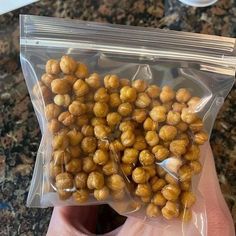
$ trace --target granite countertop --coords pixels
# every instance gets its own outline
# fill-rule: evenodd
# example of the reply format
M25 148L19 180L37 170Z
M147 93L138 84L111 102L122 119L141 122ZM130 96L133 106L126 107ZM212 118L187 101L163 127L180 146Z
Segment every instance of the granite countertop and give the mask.
M73 18L85 20L154 27L165 28L184 31L205 33L209 34L236 37L236 2L232 0L219 0L215 5L205 8L198 8L188 7L175 0L162 1L158 0L132 0L128 1L124 0L76 0L66 1L58 0L56 1L42 1L4 15L0 16L0 134L0 216L1 222L0 235L25 235L45 235L51 215L52 209L43 209L25 208L26 200L38 147L41 137L39 128L25 84L19 60L19 14L29 14ZM235 222L236 222L236 108L236 86L234 86L217 117L211 139L211 143L214 154L218 176L224 196L227 202Z

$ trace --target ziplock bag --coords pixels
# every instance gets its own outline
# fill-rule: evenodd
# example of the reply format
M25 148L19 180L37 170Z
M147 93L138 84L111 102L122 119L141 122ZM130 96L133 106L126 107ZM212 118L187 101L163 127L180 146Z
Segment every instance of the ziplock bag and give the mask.
M20 18L21 30L20 40L22 68L42 133L42 139L38 152L32 181L27 201L27 206L38 207L102 204L107 203L121 214L136 217L161 228L168 228L168 225L174 224L184 233L191 232L205 236L207 223L204 200L198 189L198 184L201 179L201 167L204 163L204 152L200 156L201 146L209 137L218 111L234 83L236 61L235 56L235 39L137 27L113 25L25 15Z

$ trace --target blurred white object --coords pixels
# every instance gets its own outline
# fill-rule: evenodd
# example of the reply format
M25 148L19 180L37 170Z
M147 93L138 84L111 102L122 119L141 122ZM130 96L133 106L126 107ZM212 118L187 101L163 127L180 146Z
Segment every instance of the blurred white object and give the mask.
M11 11L24 6L38 1L39 0L0 0L0 15L2 15L3 14Z
M198 7L206 7L211 5L217 2L217 0L178 0L187 5Z

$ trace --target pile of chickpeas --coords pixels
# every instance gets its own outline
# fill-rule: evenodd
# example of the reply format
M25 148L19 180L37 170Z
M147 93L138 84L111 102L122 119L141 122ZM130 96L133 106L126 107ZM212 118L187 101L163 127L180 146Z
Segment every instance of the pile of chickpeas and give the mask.
M90 74L86 65L73 59L73 58L65 54L60 60L49 59L46 64L46 72L35 86L33 91L36 97L43 96L45 107L45 115L48 125L48 129L53 136L52 145L52 154L49 168L51 181L61 200L72 199L79 204L87 202L92 196L99 201L119 201L125 198L126 189L133 189L131 195L145 206L147 217L157 217L161 215L168 220L178 217L187 222L191 219L191 207L197 199L191 189L191 178L200 172L202 167L199 161L200 153L199 145L207 141L208 137L203 130L203 122L194 112L202 99L198 97L193 97L188 89L182 87L175 92L170 86L166 85L161 88L154 84L149 84L144 80L137 79L133 81L113 75L108 74L103 78L96 73ZM158 164L170 157L176 157L182 163L177 171L178 179L166 171Z

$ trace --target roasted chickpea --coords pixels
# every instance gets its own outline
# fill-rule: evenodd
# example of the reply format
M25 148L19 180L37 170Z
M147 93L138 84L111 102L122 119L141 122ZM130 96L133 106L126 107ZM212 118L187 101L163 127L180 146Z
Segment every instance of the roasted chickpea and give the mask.
M124 153L122 159L123 163L129 164L133 164L137 162L138 158L138 154L139 154L138 150L137 150L133 148L126 148L124 151Z
M162 161L168 157L169 155L169 151L168 149L161 145L157 145L152 148L152 152L155 156L155 157L158 161Z
M155 176L151 178L150 183L152 191L155 192L159 191L166 185L166 181L163 179L159 178L156 176Z
M101 87L101 83L99 75L96 73L91 74L87 79L86 77L85 81L91 88L96 89L97 89Z
M75 71L77 67L77 62L71 57L67 55L66 55L62 56L62 57L60 61L60 68L64 74L73 74Z
M152 203L158 206L162 206L161 207L165 205L167 201L161 192L156 192L158 193L155 193L152 199Z
M151 109L157 106L161 106L161 102L160 101L156 99L152 99L151 102L150 106L151 108Z
M185 159L191 161L198 160L200 156L200 151L199 146L198 146L194 144L192 144L185 154L184 157Z
M109 95L107 89L103 87L100 88L96 91L94 95L94 99L96 102L100 102L107 103L109 100Z
M182 191L189 191L191 188L191 181L182 181L184 182L180 182L180 187Z
M135 123L134 122L129 120L124 120L126 121L122 121L119 126L119 130L122 132L124 132L130 129L130 130L134 131L135 127Z
M83 103L79 101L73 101L69 106L69 111L71 114L75 116L79 116L85 113L86 113L87 109L86 105Z
M63 79L54 79L51 83L51 89L53 93L62 95L67 94L70 92L71 88L71 86L67 80Z
M132 178L135 183L139 184L144 183L148 181L148 175L144 168L140 167L136 167L133 171L132 174Z
M151 201L151 197L150 196L148 197L140 197L141 201L145 203L150 203Z
M178 182L178 180L174 177L168 173L165 175L165 179L167 183L176 185Z
M69 146L68 148L68 152L69 152L72 158L76 158L80 157L82 151L81 150L80 146Z
M57 194L58 194L60 200L65 200L71 197L72 193L73 192L69 191L57 190Z
M169 220L175 218L179 216L179 209L177 203L171 201L167 201L166 205L162 208L161 212L162 212L163 217Z
M109 192L110 192L108 187L104 186L103 188L99 189L95 189L94 192L94 196L98 201L102 201L106 200L109 196Z
M122 102L118 93L111 93L110 96L109 105L113 108L115 108L119 106Z
M201 145L205 143L208 139L208 136L206 132L202 131L197 133L194 135L194 142L199 145Z
M70 161L71 157L70 153L68 151L62 150L57 150L52 153L53 159L54 166L55 165L61 165L66 164Z
M61 173L57 175L55 181L56 179L56 183L55 184L57 189L59 190L72 189L74 184L73 183L73 176L70 174L66 172L62 172L64 173Z
M133 169L133 165L131 164L129 164L121 163L121 168L123 172L126 176L130 176L132 173Z
M202 166L200 162L198 161L190 161L189 166L190 164L191 169L192 167L193 174L199 174L201 172L202 168Z
M144 151L141 151L139 155L139 159L140 163L144 166L151 165L154 163L155 159L153 155L150 151L146 150L142 150Z
M203 128L203 123L201 119L196 120L194 123L193 123L189 125L190 130L195 133L196 132L198 132L202 130Z
M54 75L45 73L45 74L42 75L41 80L43 83L45 85L49 88L51 88L51 83L56 77Z
M162 126L159 132L159 137L164 141L171 141L176 137L177 133L177 129L173 126L167 125L163 125L165 126Z
M130 84L130 80L128 79L123 78L121 79L120 80L120 86L122 87L131 85Z
M153 121L149 116L148 119L147 117L143 124L143 126L144 130L149 131L153 131L157 130L158 126L158 122Z
M118 76L114 75L106 75L104 78L104 84L107 89L115 89L119 88L119 80Z
M52 102L52 95L53 97L51 90L47 87L40 81L39 81L34 85L33 90L33 94L36 98L36 99L40 100L41 98L42 96L43 98L43 102L44 100L45 104L47 104L51 102Z
M135 191L135 194L140 197L150 197L152 193L152 192L151 188L149 184L138 184Z
M152 203L149 203L146 209L146 215L151 218L158 217L161 213L158 207Z
M159 140L159 139L158 135L156 131L147 131L146 136L145 134L145 139L148 145L150 146L154 146L158 144Z
M182 110L181 117L182 121L183 121L188 124L191 124L195 122L198 118L197 116L192 109L187 108L183 108Z
M180 113L173 111L169 111L167 115L167 124L172 125L177 125L181 120L181 118Z
M87 114L85 114L78 116L76 119L75 124L79 127L80 127L89 123L89 119Z
M68 107L71 101L70 96L67 94L63 95L59 94L55 96L54 99L54 103L59 106Z
M176 100L181 103L185 103L188 102L191 97L191 94L188 89L184 88L179 89L176 93Z
M181 211L179 216L182 221L185 222L189 222L192 218L192 213L190 209L184 208L186 209L184 209Z
M158 178L159 177L165 178L164 177L166 173L166 172L162 167L158 165L156 168Z
M97 141L98 143L98 148L104 150L109 150L109 141L107 140L99 140Z
M50 162L49 171L50 177L54 178L59 174L63 172L64 172L64 168L63 165L58 165L60 166L54 165L53 161Z
M90 156L86 157L85 156L82 160L82 168L84 172L89 173L95 170L96 168L96 164L94 162L92 157Z
M78 64L77 62L77 68L75 72L76 77L80 79L86 79L84 78L88 77L89 73L88 67L83 63L79 62Z
M137 91L138 92L144 92L146 89L148 85L146 81L144 80L139 79L132 82L132 87L134 87Z
M123 103L119 105L118 109L118 113L122 116L127 116L131 114L133 109L131 104L127 102L125 103Z
M124 132L123 132L121 136L121 140L122 144L126 147L128 147L132 146L135 142L135 134L131 131L133 130L128 130Z
M52 59L51 59L47 61L45 68L46 73L51 74L55 74L55 75L60 73L61 72L60 67L58 60Z
M157 106L153 107L151 111L150 110L149 114L153 121L158 122L164 122L166 120L166 116L167 110L164 106Z
M199 97L192 97L188 102L187 104L190 108L195 109L196 109L199 104L200 106L201 100Z
M94 153L95 149L96 151L97 141L95 137L86 137L82 139L81 146L82 150L86 153Z
M54 134L58 132L60 130L61 126L60 122L56 119L51 119L53 120L49 121L48 126L49 131Z
M149 106L151 102L151 100L149 96L144 92L140 93L138 93L137 100L136 98L135 105L139 108L145 108Z
M182 182L185 181L190 181L193 174L193 170L192 169L189 165L185 164L186 165L181 166L178 171L180 181Z
M175 96L175 93L172 88L168 86L164 86L164 88L163 86L160 94L160 99L162 102L163 103L167 103L173 100Z
M87 83L83 80L82 79L78 79L73 85L73 90L76 96L80 97L86 95L89 91L89 87Z
M157 86L155 85L150 85L147 89L146 91L149 97L153 99L154 99L160 96L161 89Z
M187 104L175 102L172 104L172 108L174 112L176 112L181 113L183 108L184 108L188 107L185 105Z
M63 125L68 126L72 125L75 121L75 117L71 114L69 113L71 112L65 111L67 112L62 112L58 117L58 121L60 121Z
M52 142L52 146L54 150L60 149L63 150L67 148L69 144L69 140L67 136L65 135L67 134L62 133L58 133L58 134L54 136Z
M180 121L175 127L177 128L178 132L179 133L187 131L188 127L188 124L182 121Z
M136 89L129 86L125 86L121 88L120 93L120 99L124 102L133 102L135 101L137 97L137 93Z
M121 120L121 116L120 114L116 112L111 112L113 113L108 113L106 118L107 120L108 125L112 127L118 125L119 125L119 124Z
M109 175L116 174L118 171L118 167L116 162L112 160L109 160L102 168L102 170L105 175Z
M114 200L122 200L124 198L125 194L125 193L124 189L122 189L117 191L113 191L111 192L111 196L112 196Z
M108 161L109 157L108 152L104 150L100 149L99 149L94 153L93 160L94 162L99 165L103 165Z
M51 103L51 104L46 105L45 110L45 115L48 120L50 120L58 117L58 116L61 112L61 108L55 104Z
M196 202L196 198L194 194L192 192L186 191L185 193L184 191L181 195L181 202L184 207L189 208Z
M87 180L88 176L87 173L83 172L78 173L76 174L74 179L75 183L75 187L78 189L83 189L87 187Z
M125 187L125 183L123 178L119 175L118 174L114 174L108 177L107 178L107 185L110 189L114 191L118 191L124 188Z
M94 134L94 129L92 125L86 125L88 124L84 125L81 127L81 131L84 136L93 136Z
M146 110L142 109L135 109L132 114L132 119L136 121L137 123L141 123L146 119L147 115L147 114Z
M137 135L136 138L134 145L133 143L133 148L134 148L140 151L147 148L147 144L145 138L141 135Z
M93 117L91 120L91 122L92 126L101 125L105 125L106 123L106 119L104 118Z
M102 102L96 102L93 109L94 114L96 117L100 117L101 118L106 117L106 116L108 113L109 112L109 108L107 104Z
M89 198L89 194L88 190L84 189L81 189L77 190L77 191L72 194L74 195L72 195L74 200L79 203L83 203L87 202L88 198Z
M142 168L145 169L145 170L150 178L154 177L156 174L156 165L154 164L152 165L143 166Z
M63 79L68 81L70 85L73 85L77 79L75 76L71 75L67 75L63 77Z
M103 139L107 138L109 134L111 131L111 130L108 126L102 125L96 125L94 128L94 133L97 139Z
M170 144L170 151L176 156L180 156L184 154L185 152L186 154L186 150L187 148L188 142L187 142L184 140L173 140Z
M65 168L67 172L74 174L79 173L77 172L81 171L82 167L82 163L80 159L73 159L65 165Z
M88 176L87 183L87 187L90 189L99 189L103 188L104 184L104 178L103 174L97 171L95 171L91 172Z
M113 152L119 153L117 152L122 151L124 150L124 146L122 144L119 140L115 140L110 143L109 148L109 149Z

